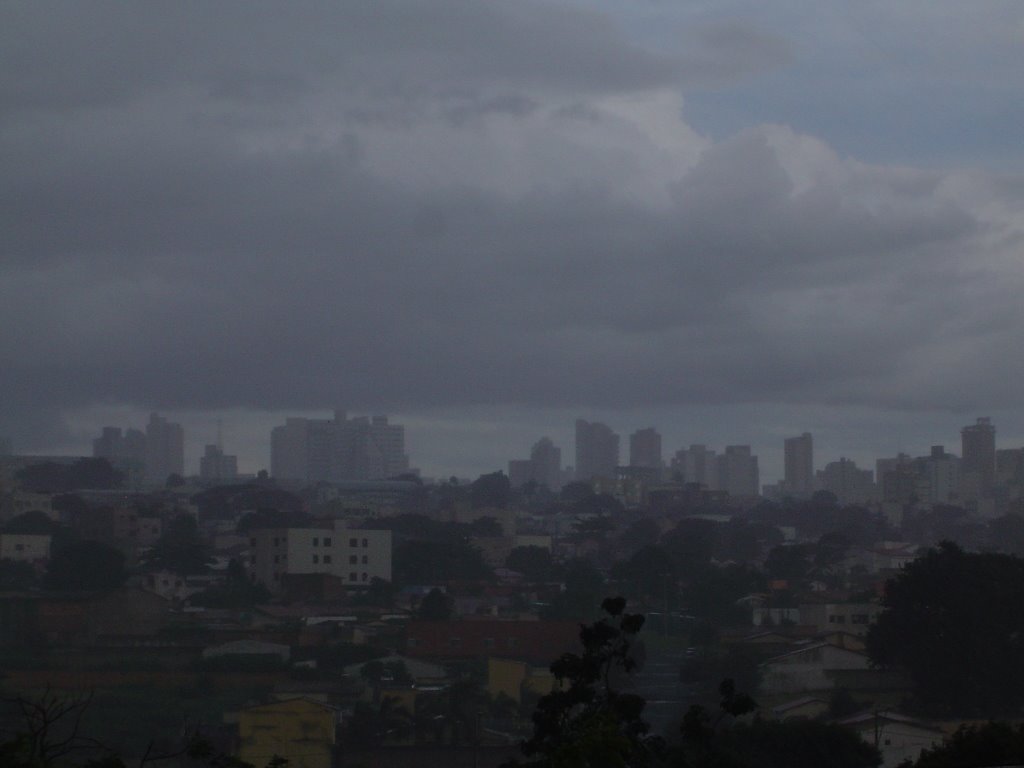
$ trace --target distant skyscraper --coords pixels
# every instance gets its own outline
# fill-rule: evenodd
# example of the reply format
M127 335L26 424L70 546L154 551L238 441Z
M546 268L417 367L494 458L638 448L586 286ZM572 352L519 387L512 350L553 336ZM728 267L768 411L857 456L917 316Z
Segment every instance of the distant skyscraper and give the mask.
M217 445L210 444L205 446L205 453L200 459L200 477L204 480L212 481L219 480L233 480L238 477L237 456L224 454L223 450Z
M716 460L716 452L708 449L702 444L691 444L689 449L680 449L676 454L671 463L673 473L680 475L684 483L697 483L711 490L719 490L718 466Z
M840 460L826 464L825 468L817 473L818 483L822 490L829 491L835 495L840 505L861 504L873 500L876 491L872 471L858 469L854 461L841 457Z
M184 439L183 430L180 424L170 422L165 418L153 413L146 427L145 444L145 466L146 478L150 483L163 484L171 474L184 475Z
M605 424L577 419L576 424L576 480L588 481L596 477L615 478L619 461L619 436Z
M801 436L784 439L785 492L797 498L810 496L814 489L813 444L812 434L804 432Z
M717 458L719 480L718 484L720 489L726 491L732 496L756 496L760 494L758 458L751 453L750 445L734 445L725 447L725 452Z
M977 418L975 425L966 426L961 430L962 444L961 475L966 494L971 498L983 494L992 488L994 480L996 460L995 437L995 428L988 417Z
M548 437L543 437L532 446L530 461L533 466L534 478L539 483L546 486L551 490L555 491L559 490L562 484L561 451Z
M276 478L301 480L307 482L338 482L383 479L409 472L409 461L404 449L404 427L389 423L386 416L347 418L345 411L337 410L333 419L322 420L301 418L288 418L283 426L274 427L271 434L271 474Z
M638 430L630 435L630 454L629 465L633 467L640 467L659 470L663 467L662 454L662 437L654 428L650 427Z

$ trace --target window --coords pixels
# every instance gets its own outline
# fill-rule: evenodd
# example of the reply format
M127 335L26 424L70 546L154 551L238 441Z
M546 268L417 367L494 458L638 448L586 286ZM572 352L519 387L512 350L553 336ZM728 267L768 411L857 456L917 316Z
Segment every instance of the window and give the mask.
M364 573L363 571L361 580L364 582L368 581L368 575L365 571Z
M349 546L354 548L358 546L358 539L352 537L349 541Z
M865 624L869 623L869 616L866 614L853 614L851 617L851 624Z
M324 554L323 559L324 564L331 564L332 560L332 556L330 555L325 555Z
M350 572L349 579L352 583L357 581L357 573L355 572Z
M368 556L364 555L362 557L362 562L363 564L367 564L368 562Z
M368 539L364 538L363 540L362 538L362 547L366 548L367 546L368 548Z
M314 547L318 547L319 545L319 537L314 537L312 541L312 543Z
M274 564L279 563L280 558L278 555L274 555L273 560Z
M312 559L313 564L318 564L319 562L319 557L318 555L314 555L313 554Z
M349 558L349 563L352 564L356 564L358 561L358 557L355 555L351 555Z
M276 546L280 546L280 538L275 536L273 540L273 544L276 548Z
M332 544L332 538L330 537L324 537L323 541L323 545L326 547L330 547Z

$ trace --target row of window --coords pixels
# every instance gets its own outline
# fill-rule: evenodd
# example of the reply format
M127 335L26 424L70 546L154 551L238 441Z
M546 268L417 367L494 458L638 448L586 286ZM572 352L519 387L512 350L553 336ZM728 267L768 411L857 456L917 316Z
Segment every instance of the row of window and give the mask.
M349 548L356 548L358 547L369 548L369 543L367 538L363 538L361 541L357 538L349 538ZM281 537L273 537L273 547L282 546L287 540ZM332 546L332 537L323 537L322 546L327 547ZM317 547L321 546L321 537L313 537L312 542L312 546ZM251 547L257 547L257 540L251 537L250 542Z
M853 614L850 616L851 624L866 624L870 623L870 618L868 614ZM830 615L828 618L829 623L836 624L846 624L846 615Z
M368 573L364 572L360 575L356 572L350 572L349 577L349 581L354 582L360 581L365 582L369 582L369 577ZM281 581L282 575L280 572L273 572L273 581Z

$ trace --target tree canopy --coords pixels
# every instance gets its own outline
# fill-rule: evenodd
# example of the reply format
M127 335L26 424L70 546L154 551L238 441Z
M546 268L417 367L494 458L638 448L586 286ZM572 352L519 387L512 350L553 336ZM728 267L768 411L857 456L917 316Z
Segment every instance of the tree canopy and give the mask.
M968 553L951 543L945 542L908 565L898 576L888 582L883 603L885 609L867 635L867 650L874 663L906 669L912 680L919 709L932 715L995 716L1017 712L1024 701L1024 560L1010 555Z
M100 542L86 540L71 542L56 550L51 557L43 583L45 588L53 590L100 590L116 588L123 583L127 575L125 569L125 557L121 552Z
M169 523L160 537L143 559L149 568L166 569L184 575L206 572L212 560L209 547L201 538L195 518L190 515L183 514L176 517Z

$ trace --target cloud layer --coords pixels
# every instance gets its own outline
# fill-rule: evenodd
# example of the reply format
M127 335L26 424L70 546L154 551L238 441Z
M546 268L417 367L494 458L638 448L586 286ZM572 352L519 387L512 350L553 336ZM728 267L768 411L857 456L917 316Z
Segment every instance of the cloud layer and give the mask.
M2 259L0 263L0 428L20 441L59 430L54 414L110 403L165 409L417 409L505 404L533 407L643 407L756 402L910 409L1015 409L1022 377L1024 177L976 171L941 171L871 164L837 154L826 141L781 125L754 125L721 140L702 135L686 123L685 89L785 67L795 53L782 39L740 22L711 26L677 57L657 54L634 43L604 15L539 1L493 4L445 0L431 3L307 4L294 11L277 4L63 5L58 12L29 5L4 7L0 86Z

